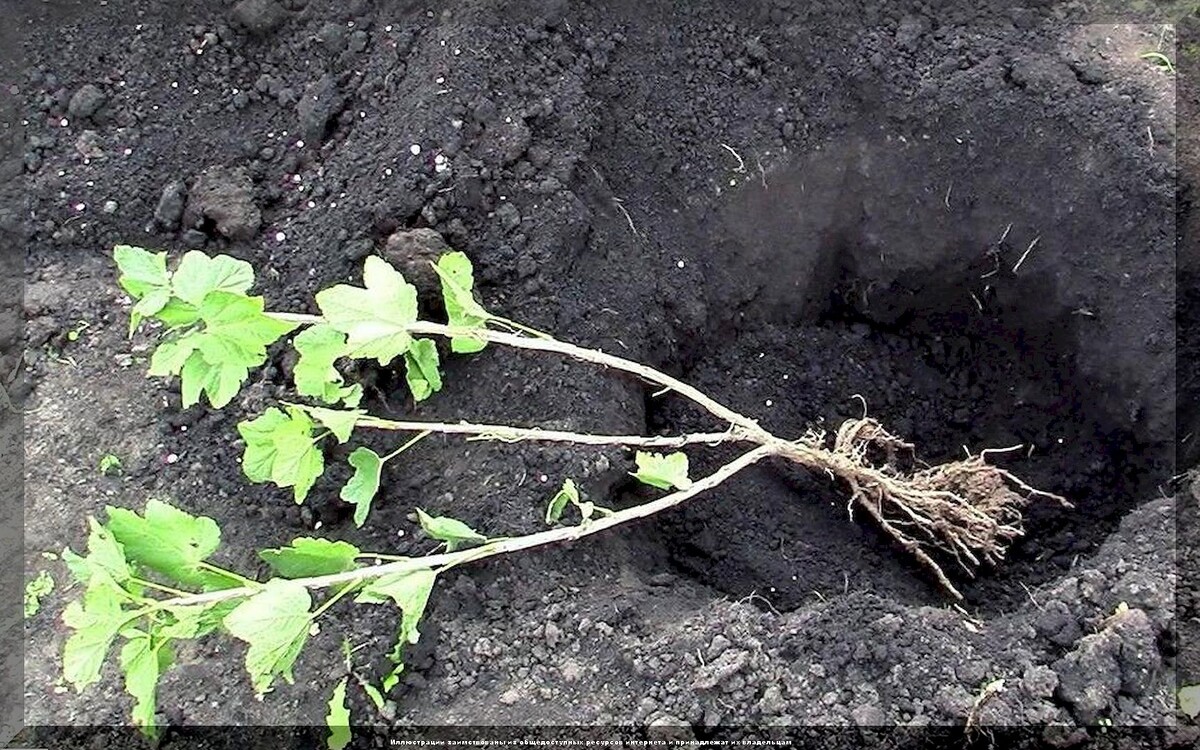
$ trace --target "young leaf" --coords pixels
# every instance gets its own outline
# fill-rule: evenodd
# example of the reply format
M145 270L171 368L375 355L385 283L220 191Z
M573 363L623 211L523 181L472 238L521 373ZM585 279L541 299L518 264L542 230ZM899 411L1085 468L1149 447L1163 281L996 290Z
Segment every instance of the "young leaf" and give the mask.
M579 505L580 497L577 487L572 479L567 478L561 488L550 501L547 507L545 520L548 525L552 525L558 522L568 503Z
M24 617L28 619L36 615L40 609L42 599L54 590L54 580L47 571L41 570L35 578L27 583L24 592Z
M329 710L325 720L330 732L327 741L327 747L331 750L343 750L349 743L351 738L350 725L350 713L346 701L346 690L348 678L344 677L335 687L328 705Z
M375 358L382 367L409 349L412 339L406 327L417 320L417 296L415 288L404 280L403 276L385 261L375 256L366 258L363 275L365 288L339 285L323 290L316 295L316 302L330 326L347 335L348 356L359 358Z
M342 402L349 406L356 406L361 396L361 387L357 385L345 386L343 377L335 366L336 360L350 353L346 341L346 335L328 324L317 324L306 329L293 338L292 343L300 356L293 370L293 379L299 395L320 399L326 403Z
M483 328L490 315L473 297L473 267L468 257L463 252L450 252L442 255L434 267L441 281L444 304L450 326L465 328ZM465 337L452 337L451 342L451 350L456 353L475 353L486 347L486 341Z
M437 350L433 341L425 339L414 340L409 350L405 353L406 379L415 401L421 401L443 388Z
M220 543L220 531L216 521L207 517L195 517L160 500L152 499L146 503L143 515L121 508L107 507L108 527L115 539L122 545L127 559L187 586L205 587L215 583L220 588L221 581L213 581L213 574L200 570L200 563L217 550Z
M472 529L466 524L456 519L448 517L431 517L418 507L417 512L420 524L425 532L431 537L440 541L446 542L448 551L452 551L465 544L478 544L487 542L487 538Z
M209 256L202 252L193 250L184 255L171 280L171 286L174 296L198 309L210 292L219 291L243 296L254 283L254 271L249 263L225 255Z
M250 644L244 661L255 691L260 695L270 690L276 677L281 675L289 684L294 681L293 666L309 635L311 598L305 586L286 581L274 580L267 583L263 590L243 602L224 618L225 628L235 637Z
M296 502L301 503L324 469L324 458L312 435L314 424L303 410L291 406L286 413L272 406L256 419L238 423L238 430L246 444L242 462L244 474L253 482L273 482L280 487L293 487Z
M687 489L692 483L688 476L688 459L685 453L677 452L667 455L639 451L636 455L637 471L631 475L645 484L662 489Z
M141 631L135 631L136 635L125 643L120 653L120 664L125 676L125 689L135 700L132 716L134 722L148 738L154 739L158 738L160 727L156 721L156 690L159 677L172 663L171 651L167 642Z
M121 608L121 592L109 581L94 577L81 601L72 601L63 612L62 618L65 625L75 631L66 642L63 653L63 678L73 684L78 691L99 680L101 667L113 640L127 620Z
M293 540L290 546L276 549L261 550L258 555L280 576L287 578L297 578L312 577L348 571L355 567L355 558L361 553L358 548L344 541L332 541L316 538L302 537Z
M171 299L171 278L166 268L166 253L162 252L155 254L141 248L125 245L119 245L114 248L113 255L121 274L118 280L120 286L137 301L131 312L130 334L136 329L142 318L157 314Z
M348 460L355 470L354 474L341 490L339 496L343 501L355 505L354 520L356 526L361 528L367 517L374 497L379 489L383 462L379 455L366 447L358 447L349 455Z
M339 443L345 443L350 437L357 422L366 413L361 410L339 410L316 407L305 407L307 412L335 435Z

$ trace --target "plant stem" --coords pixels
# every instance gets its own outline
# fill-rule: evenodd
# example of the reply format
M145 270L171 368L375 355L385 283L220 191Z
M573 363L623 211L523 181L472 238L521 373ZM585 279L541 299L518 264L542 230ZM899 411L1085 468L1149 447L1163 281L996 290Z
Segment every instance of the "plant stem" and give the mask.
M717 433L701 433L677 436L601 435L499 425L463 423L445 423L414 421L396 421L365 415L356 422L356 426L397 431L417 431L456 434L476 435L482 438L511 442L525 441L565 442L586 445L618 445L647 448L675 448L696 444L714 445L723 443L752 440L738 429Z
M595 520L585 526L564 527L522 536L493 541L478 547L454 552L407 559L330 575L293 580L294 583L313 589L355 584L387 575L421 569L452 567L486 558L557 543L574 541L625 523L650 516L680 504L696 495L712 489L747 467L778 451L778 447L763 445L741 455L708 476L696 481L688 488L667 495L653 501L615 512L610 516ZM212 604L230 599L251 596L260 589L256 586L222 590L189 596L166 603L173 606Z
M345 596L356 588L360 582L356 581L348 584L344 586L326 601L311 614L310 620L315 620Z
M136 584L165 593L170 594L177 597L190 596L192 593L159 584L150 581L135 577L131 577L129 580Z
M318 324L324 322L324 317L320 315L268 311L263 314L269 317L273 318L282 322L294 323L304 325Z
M432 433L434 431L427 428L406 442L394 451L384 456L380 459L381 463L385 463L408 449Z
M208 571L223 576L240 583L245 588L252 588L256 590L261 587L260 583L235 573L213 565L204 561L200 561L197 566L200 569Z
M775 436L761 427L757 421L739 413L710 397L694 387L649 366L595 349L590 349L561 341L539 331L527 329L531 335L520 335L481 328L465 328L423 321L417 321L405 327L409 333L453 337L471 338L521 349L553 352L579 360L630 373L675 392L692 401L723 421L740 428L745 432L746 439L761 443L777 440ZM323 316L304 314L269 312L269 316L282 321L301 324L316 324L324 321ZM510 320L491 316L502 323L512 325Z
M692 401L720 419L742 429L748 440L763 443L778 440L775 436L761 427L758 422L729 408L690 385L651 367L595 349L589 349L557 340L524 336L478 328L463 328L428 322L419 321L406 327L410 333L454 337L472 338L521 349L546 351L630 373L671 390Z

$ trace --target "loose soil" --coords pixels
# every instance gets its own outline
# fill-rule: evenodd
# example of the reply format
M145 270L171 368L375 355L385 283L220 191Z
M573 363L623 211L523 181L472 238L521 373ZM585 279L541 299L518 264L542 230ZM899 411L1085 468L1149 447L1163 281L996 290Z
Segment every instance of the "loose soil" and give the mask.
M369 524L357 531L337 495L348 449L329 450L330 471L304 505L241 476L235 423L287 395L291 361L281 349L227 410L181 409L177 385L143 378L151 341L126 337L127 309L109 258L114 243L229 253L252 262L272 308L309 312L316 289L356 278L367 253L407 261L396 233L431 228L475 261L484 303L509 318L673 372L783 435L868 413L914 443L930 463L1022 443L1003 466L1076 506L1035 505L1005 564L956 581L967 597L958 608L866 519L848 516L843 488L785 465L761 465L679 509L618 534L465 569L441 580L390 717L380 717L352 690L357 719L370 724L614 724L709 737L722 725L1063 724L1154 724L1173 722L1176 667L1197 681L1199 664L1175 651L1176 241L1187 237L1193 214L1176 210L1175 77L1140 56L1149 49L1175 54L1174 27L1090 23L1072 10L919 3L461 1L434 12L413 2L137 2L7 2L22 54L4 61L9 193L1 224L26 246L24 340L0 330L10 394L25 405L26 576L48 567L63 590L67 575L40 553L82 543L87 515L159 496L221 522L224 564L258 572L255 550L315 532L395 555L428 552L410 516L415 506L453 515L492 535L536 531L551 491L572 476L592 498L620 506L652 496L628 482L628 454L428 439L392 467ZM397 372L360 369L375 413L502 422L577 430L670 432L719 428L686 404L577 363L494 349L447 363L445 391L414 407ZM202 642L163 683L160 706L172 725L317 724L341 669L340 636L382 655L396 624L389 612L338 609L286 685L258 703L234 673L242 651L223 639ZM29 725L118 725L129 711L115 672L83 696L59 687L62 596L26 623L25 713ZM1193 260L1180 261L1180 320L1196 314ZM1182 468L1195 463L1194 409L1180 412ZM731 456L711 448L692 457L697 476ZM124 475L101 478L95 465L106 452L122 458ZM976 706L984 686L1001 678L1006 687ZM1182 141L1181 163L1195 164L1196 145ZM1196 51L1180 44L1181 71Z

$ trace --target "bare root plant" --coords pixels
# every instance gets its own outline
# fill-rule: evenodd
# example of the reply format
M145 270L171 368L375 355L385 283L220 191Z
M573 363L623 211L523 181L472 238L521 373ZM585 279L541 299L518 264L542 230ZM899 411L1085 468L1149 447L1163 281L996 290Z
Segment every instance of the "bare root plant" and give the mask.
M396 449L382 456L362 445L348 455L354 474L339 492L362 527L382 483L384 465L433 432L506 442L549 441L587 446L621 446L635 450L636 480L669 493L617 511L584 497L569 477L547 504L545 531L510 537L486 537L458 519L415 511L425 535L445 545L434 553L414 558L361 550L345 541L300 537L284 548L259 551L275 575L265 581L219 567L207 559L219 549L220 531L214 519L190 515L160 500L150 500L142 514L109 507L107 524L92 519L86 558L65 549L63 559L87 591L64 610L64 622L75 631L64 647L64 677L80 690L96 681L114 639L126 639L119 656L128 692L136 698L133 719L152 737L158 732L154 696L160 674L171 665L171 644L221 630L248 644L245 662L257 694L268 692L277 676L290 681L293 665L320 616L349 596L356 604L395 604L402 614L390 671L378 686L354 673L346 643L347 676L337 685L330 703L331 749L340 750L350 736L334 726L349 721L344 695L351 674L379 709L404 666L404 650L419 639L418 624L439 574L485 558L578 539L676 507L768 457L789 461L826 476L846 489L850 513L860 510L927 570L950 596L962 598L941 565L950 560L968 575L1002 560L1010 543L1023 534L1022 510L1035 499L1067 500L1033 488L1010 472L987 462L992 450L931 467L920 462L912 446L867 416L846 421L833 436L810 428L798 438L783 438L693 386L645 364L565 342L492 313L476 301L471 263L463 253L447 253L436 264L448 323L418 320L416 289L380 257L366 259L362 287L339 284L316 293L317 314L266 311L263 298L249 295L254 270L244 261L190 251L169 271L165 255L123 245L115 249L121 285L134 300L131 331L152 318L163 335L149 362L151 376L179 377L184 407L206 398L215 409L229 404L276 341L300 329L290 340L298 355L291 375L299 403L284 403L237 425L244 447L241 467L248 480L290 488L301 503L324 471L323 441L348 442L358 429L410 433ZM412 398L419 402L443 388L439 350L432 337L448 339L451 353L470 354L492 345L562 356L622 373L691 401L717 420L715 431L672 435L611 435L481 423L386 419L361 409L362 385L345 383L337 363L347 359L375 360L383 368L401 359ZM744 444L750 447L702 479L689 478L686 446ZM331 591L318 605L311 593Z

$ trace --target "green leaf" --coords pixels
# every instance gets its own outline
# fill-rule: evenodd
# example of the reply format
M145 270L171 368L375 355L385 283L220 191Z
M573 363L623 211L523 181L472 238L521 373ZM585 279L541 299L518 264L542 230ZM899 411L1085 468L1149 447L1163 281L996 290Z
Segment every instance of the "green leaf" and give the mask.
M329 324L317 324L306 329L293 338L292 343L300 356L293 370L293 381L300 395L319 399L326 403L342 402L349 406L356 406L361 396L361 387L356 384L348 387L343 385L344 379L335 366L336 359L350 355L346 335Z
M451 551L464 544L476 544L486 542L488 538L471 529L467 524L450 517L432 517L426 514L423 510L418 508L417 512L420 523L423 529L430 537L447 543L447 550Z
M440 278L444 302L449 324L454 327L471 328L483 328L490 315L473 297L474 280L472 263L463 252L450 252L442 255L435 266L435 270ZM451 350L456 353L473 353L486 348L486 341L465 337L452 337L451 342Z
M361 528L369 513L373 500L379 489L383 462L380 456L370 449L358 446L350 455L348 460L355 470L354 474L342 489L339 496L343 501L355 505L354 520L356 526Z
M67 640L63 653L63 677L81 692L87 686L99 680L101 668L113 640L127 620L121 608L121 592L109 581L94 576L81 600L71 601L63 612L62 618L65 625L75 631Z
M356 597L356 602L378 604L391 600L401 609L401 622L396 642L388 657L396 667L383 681L384 691L391 691L403 669L403 654L406 646L416 644L420 637L419 626L436 580L436 574L432 569L424 568L384 576L367 584Z
M311 598L304 586L289 581L273 580L267 583L262 591L248 598L224 618L225 628L235 637L250 644L244 661L255 690L260 695L270 690L277 676L282 676L289 684L294 682L293 666L309 635Z
M121 275L118 280L119 285L135 299L140 299L150 292L165 289L169 290L171 278L166 267L167 252L153 253L142 248L126 245L116 245L113 251L113 256Z
M209 256L202 252L193 250L184 255L171 280L171 286L174 296L197 308L201 307L210 292L219 291L243 296L254 283L254 271L249 263L225 255Z
M114 586L118 586L132 576L122 548L107 528L100 524L93 518L89 518L90 533L87 544L88 554L87 558L81 557L68 548L63 550L63 558L75 578L81 583L90 584L97 577L110 581Z
M126 557L131 561L187 586L207 587L213 584L212 574L200 569L200 563L216 551L220 543L220 530L213 518L193 516L160 500L149 499L141 516L130 510L110 506L106 508L109 530L124 549Z
M325 720L330 732L326 743L329 750L343 750L349 743L351 738L349 709L346 704L346 690L348 679L344 677L334 688L328 706L329 710Z
M24 592L24 617L28 619L36 615L40 609L42 599L54 591L54 580L47 571L41 570L35 578L27 583Z
M219 605L206 605L202 604L182 607L168 607L167 612L174 618L173 622L160 626L158 633L165 638L186 639L193 639L205 634L214 624L219 625L219 618L216 623L212 623L212 613Z
M166 377L180 374L199 344L196 335L186 335L179 338L163 340L151 355L150 364L147 375L151 377Z
M155 316L167 326L172 329L177 329L189 326L200 321L200 313L197 307L173 297Z
M329 325L347 335L348 356L359 358L375 358L382 367L409 349L412 339L407 329L417 318L417 294L415 288L404 280L403 276L385 261L375 256L366 258L363 274L365 289L342 284L323 290L316 295L316 301Z
M171 277L166 268L166 252L152 253L144 249L127 245L114 246L113 257L122 275L117 279L120 286L137 301L131 312L130 333L136 329L142 318L159 313L171 299Z
M639 451L636 455L637 471L631 475L645 484L662 489L686 489L692 485L692 481L688 477L688 459L685 453L677 452L667 455Z
M320 576L347 571L356 567L355 558L360 554L360 550L349 542L306 537L293 539L289 547L259 551L259 556L279 575L286 578L300 578Z
M547 507L545 520L548 525L552 525L558 522L568 503L579 505L580 497L577 487L573 480L568 478L564 482L561 488L550 501Z
M225 600L213 604L193 605L182 607L168 607L167 611L174 617L175 621L162 626L159 631L162 636L180 639L189 639L202 637L220 628L225 617L243 602L245 598Z
M207 394L211 404L218 409L227 405L237 393L246 379L250 368L263 364L267 357L267 346L296 327L295 323L282 322L264 314L263 299L259 297L248 297L222 290L209 292L199 308L199 319L205 323L202 329L189 331L162 344L152 357L149 375L180 374L183 404L186 408L198 402L202 394Z
M402 621L400 631L400 640L404 643L412 645L418 642L420 635L418 626L423 615L436 580L436 573L427 567L415 570L386 575L368 583L356 597L355 602L376 604L385 602L390 599L402 610Z
M384 710L386 703L382 693L370 683L362 682L361 686L377 710L382 712Z
M409 350L405 353L406 379L415 401L421 401L443 388L437 350L433 341L425 339L414 340Z
M286 413L272 406L256 419L238 423L238 430L246 444L242 462L244 474L253 482L271 481L281 488L293 486L295 502L301 503L324 469L324 458L313 437L314 423L303 410L290 406Z
M316 407L305 407L305 411L313 417L334 434L339 443L345 443L350 437L356 424L365 413L361 410L339 410Z
M1190 719L1194 719L1200 715L1200 685L1188 685L1179 689L1178 694L1178 703L1180 711Z
M125 689L135 700L132 716L134 722L150 739L157 739L161 729L156 720L156 687L161 674L172 664L171 651L166 641L137 630L137 635L126 642L120 653L120 664L125 677Z

